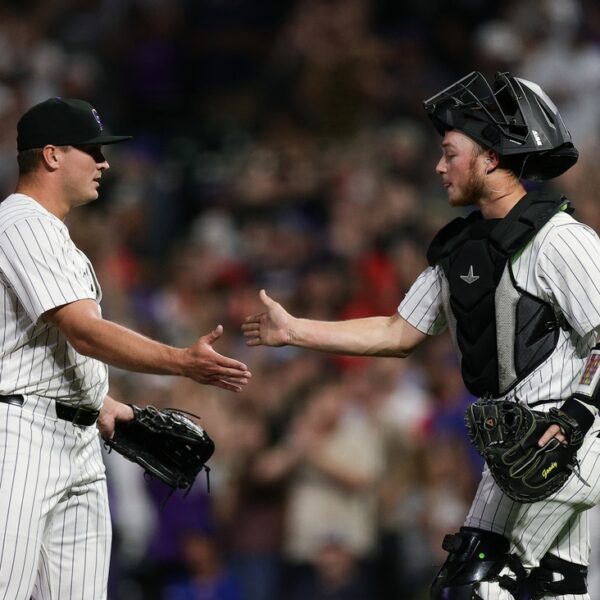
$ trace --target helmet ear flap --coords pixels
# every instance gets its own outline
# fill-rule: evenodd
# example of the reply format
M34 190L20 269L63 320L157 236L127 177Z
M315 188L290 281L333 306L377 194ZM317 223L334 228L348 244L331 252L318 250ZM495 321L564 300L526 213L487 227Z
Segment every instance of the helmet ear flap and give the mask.
M561 175L573 166L577 162L579 155L578 150L570 143L566 143L558 148L535 154L529 154L523 166L523 172L521 176L527 179L538 180L544 180Z

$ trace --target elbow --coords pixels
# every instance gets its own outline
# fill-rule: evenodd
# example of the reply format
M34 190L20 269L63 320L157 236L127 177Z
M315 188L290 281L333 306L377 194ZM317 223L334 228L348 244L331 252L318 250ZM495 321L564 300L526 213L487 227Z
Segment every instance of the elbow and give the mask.
M97 348L97 344L94 339L93 328L94 323L93 320L83 320L80 322L74 321L69 323L65 322L58 327L61 333L66 339L76 352L82 355L94 357Z
M96 350L97 343L94 339L100 331L98 327L102 320L98 305L95 301L85 299L66 304L51 310L43 315L43 320L57 328L75 350L82 355L92 356Z
M94 346L85 339L78 338L73 341L69 340L70 343L77 353L86 356L90 357L94 357Z
M67 331L69 332L61 331L67 340L77 353L86 356L93 356L94 346L90 337L85 331Z

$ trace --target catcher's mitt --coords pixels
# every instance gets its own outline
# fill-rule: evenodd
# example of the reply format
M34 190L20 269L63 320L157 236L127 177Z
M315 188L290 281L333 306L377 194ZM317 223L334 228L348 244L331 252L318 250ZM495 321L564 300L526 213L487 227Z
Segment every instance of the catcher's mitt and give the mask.
M214 443L203 429L186 416L185 412L175 409L167 409L159 410L152 406L141 408L131 404L134 414L134 420L117 423L113 438L103 440L110 450L114 450L128 459L141 465L147 473L156 477L173 488L190 489L200 471L204 469L208 475L209 468L205 464L214 452Z
M485 460L498 486L511 498L522 503L530 503L545 499L562 487L573 471L578 475L578 463L576 454L583 441L583 435L576 421L557 408L553 408L547 413L532 410L522 403L511 401L479 400L467 409L465 419L471 440ZM561 443L554 437L544 447L540 448L537 443L551 424L558 424L567 438L567 443Z

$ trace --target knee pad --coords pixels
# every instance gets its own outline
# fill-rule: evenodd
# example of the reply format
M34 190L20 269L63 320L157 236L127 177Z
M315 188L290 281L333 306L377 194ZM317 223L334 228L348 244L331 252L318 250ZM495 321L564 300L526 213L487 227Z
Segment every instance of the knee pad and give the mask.
M441 547L448 552L449 556L434 580L431 589L431 600L482 600L477 593L480 582L497 581L500 586L508 590L515 598L519 597L521 582L525 580L526 573L517 557L509 554L509 541L504 536L475 528L463 527L458 533L446 536ZM506 566L516 575L516 579L501 574Z
M558 596L571 594L578 595L583 595L587 594L587 567L564 560L548 553L544 557L541 561L539 567L532 569L528 579L528 587L532 600L538 600L542 598L546 595L553 594ZM555 581L554 573L559 575L559 580Z

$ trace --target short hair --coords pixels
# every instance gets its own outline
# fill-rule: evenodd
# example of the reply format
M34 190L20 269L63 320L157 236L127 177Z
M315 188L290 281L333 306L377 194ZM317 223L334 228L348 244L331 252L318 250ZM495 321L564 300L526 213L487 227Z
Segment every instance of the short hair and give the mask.
M43 161L43 157L42 154L43 148L33 148L31 149L23 150L17 154L17 160L19 171L19 176L22 176L30 174L39 168ZM58 146L61 150L66 151L71 147L69 146Z
M42 148L32 148L34 149L23 150L17 154L17 161L20 176L29 174L35 171L40 165L42 161Z

